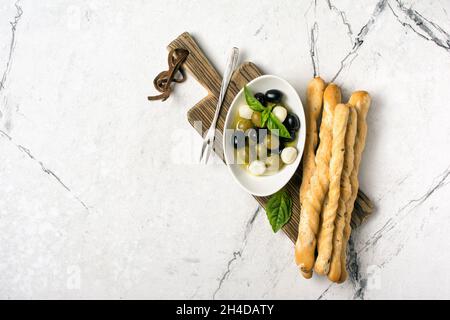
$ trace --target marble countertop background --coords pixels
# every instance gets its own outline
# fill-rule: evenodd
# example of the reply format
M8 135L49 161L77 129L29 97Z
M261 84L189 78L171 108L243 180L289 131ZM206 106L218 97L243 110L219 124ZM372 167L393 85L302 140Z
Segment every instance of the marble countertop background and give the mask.
M449 210L450 148L450 1L394 1L396 0L344 1L241 1L238 6L230 1L56 1L4 0L0 7L0 299L76 298L170 298L193 299L264 298L311 299L450 298ZM283 233L273 234L265 215L251 196L242 192L221 163L200 166L197 161L201 140L186 120L186 111L205 95L205 90L192 78L177 87L169 101L149 103L146 96L153 94L152 78L166 67L166 45L183 31L191 32L221 73L230 46L239 46L243 59L255 62L264 72L282 76L295 86L304 102L306 85L315 70L327 81L334 79L342 88L345 99L355 89L366 89L374 99L368 118L369 132L360 175L361 186L376 204L376 213L353 234L351 279L342 285L331 285L325 278L302 279L293 260L293 245Z

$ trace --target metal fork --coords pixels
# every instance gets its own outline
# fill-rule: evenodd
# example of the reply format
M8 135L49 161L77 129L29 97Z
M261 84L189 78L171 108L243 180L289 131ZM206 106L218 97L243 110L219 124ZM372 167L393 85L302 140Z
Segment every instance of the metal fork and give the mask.
M231 51L227 61L226 68L222 81L220 92L213 119L211 125L208 130L204 138L200 158L200 163L204 157L206 151L205 165L207 163L211 152L214 148L214 144L216 124L225 95L233 72L236 67L238 59L239 53L239 48L233 47Z

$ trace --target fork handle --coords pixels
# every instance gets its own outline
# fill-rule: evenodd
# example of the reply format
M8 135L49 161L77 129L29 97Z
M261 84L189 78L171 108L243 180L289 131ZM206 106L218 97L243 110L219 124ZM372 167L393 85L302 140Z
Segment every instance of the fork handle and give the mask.
M222 81L220 92L213 120L210 128L215 129L217 121L223 101L233 72L236 67L238 60L239 52L239 48L233 47L231 51L227 61L226 68Z

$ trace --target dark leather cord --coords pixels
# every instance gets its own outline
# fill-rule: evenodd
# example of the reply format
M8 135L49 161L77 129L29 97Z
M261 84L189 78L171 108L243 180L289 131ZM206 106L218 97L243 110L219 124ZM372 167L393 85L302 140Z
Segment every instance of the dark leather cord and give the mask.
M165 101L169 97L172 90L171 85L172 82L177 83L185 82L186 78L181 66L188 56L190 51L183 49L178 48L170 50L168 57L168 62L169 70L161 72L156 76L153 82L155 89L162 93L154 96L149 96L148 100L152 101L156 100L160 100ZM181 77L176 78L177 73Z

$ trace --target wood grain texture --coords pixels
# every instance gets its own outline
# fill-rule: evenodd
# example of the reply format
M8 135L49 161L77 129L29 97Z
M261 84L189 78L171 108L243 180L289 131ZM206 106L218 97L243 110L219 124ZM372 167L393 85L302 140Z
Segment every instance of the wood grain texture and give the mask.
M211 64L189 33L185 32L168 45L168 49L179 48L187 49L190 53L183 66L189 74L193 75L200 84L206 88L209 94L188 111L187 116L188 120L193 127L203 136L209 127L213 117L222 78ZM215 146L216 154L224 161L222 146L222 134L226 115L232 101L235 96L245 84L257 77L263 74L252 62L246 62L239 66L234 73L232 77L222 106L217 124L217 133L215 141ZM298 194L301 183L301 165L297 171L288 183L285 188L292 198L293 209L291 219L282 229L295 244L297 237L300 212L300 207ZM373 211L373 206L370 200L363 192L359 191L352 217L352 223L353 227L360 225ZM255 197L255 198L264 209L269 197Z

